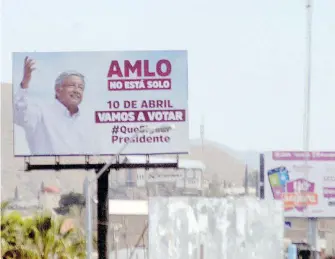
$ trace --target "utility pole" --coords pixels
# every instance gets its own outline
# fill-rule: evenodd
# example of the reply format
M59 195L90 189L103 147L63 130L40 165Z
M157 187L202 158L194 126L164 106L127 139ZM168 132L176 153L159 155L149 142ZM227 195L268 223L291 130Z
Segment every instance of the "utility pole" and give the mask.
M204 124L204 116L202 116L200 128L201 145L202 151L202 157L204 154L204 139L205 135L204 137L205 132L204 129L205 131Z
M245 195L247 195L248 197L249 193L249 178L248 171L248 167L249 166L245 165L245 177L244 181Z
M303 125L304 133L303 143L305 154L305 160L306 170L308 170L309 151L310 133L310 110L311 88L311 64L312 54L311 50L312 44L312 0L306 0L306 10L307 14L306 25L307 30L306 41L306 74L305 97L304 126ZM317 252L318 226L318 222L317 218L312 218L308 217L308 241L314 251L312 251L312 258L316 259L320 258ZM308 173L310 172L306 171L307 176L306 179L308 179Z

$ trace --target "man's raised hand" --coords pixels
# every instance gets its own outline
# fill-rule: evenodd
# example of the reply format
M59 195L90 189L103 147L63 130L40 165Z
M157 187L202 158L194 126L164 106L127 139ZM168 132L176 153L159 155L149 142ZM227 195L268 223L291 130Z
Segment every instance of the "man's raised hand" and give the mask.
M21 87L24 88L24 89L29 87L29 81L30 83L32 73L35 69L34 64L35 66L35 61L27 57L25 57L24 62L24 71L23 78L21 83Z

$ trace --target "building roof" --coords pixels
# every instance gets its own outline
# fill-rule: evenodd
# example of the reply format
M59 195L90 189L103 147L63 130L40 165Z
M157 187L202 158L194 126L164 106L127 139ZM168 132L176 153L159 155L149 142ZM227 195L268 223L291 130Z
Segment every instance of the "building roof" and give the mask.
M54 186L47 186L43 188L43 192L50 193L58 193L56 194L60 193L60 192L59 188L58 188Z

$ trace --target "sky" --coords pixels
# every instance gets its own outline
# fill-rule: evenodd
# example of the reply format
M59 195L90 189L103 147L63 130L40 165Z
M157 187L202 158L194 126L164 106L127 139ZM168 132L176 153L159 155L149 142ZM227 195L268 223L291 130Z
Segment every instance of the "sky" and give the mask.
M205 1L193 0L171 0L167 1L147 0L104 0L94 1L86 0L56 1L34 0L1 0L1 82L12 82L12 52L33 51L60 51L177 50L184 49L188 51L190 138L200 138L200 126L203 116L205 128L205 138L241 150L297 150L303 148L303 131L304 89L306 82L306 17L305 0L253 0L209 0ZM313 2L313 16L310 148L314 150L335 150L335 121L334 117L335 105L335 0L322 0Z

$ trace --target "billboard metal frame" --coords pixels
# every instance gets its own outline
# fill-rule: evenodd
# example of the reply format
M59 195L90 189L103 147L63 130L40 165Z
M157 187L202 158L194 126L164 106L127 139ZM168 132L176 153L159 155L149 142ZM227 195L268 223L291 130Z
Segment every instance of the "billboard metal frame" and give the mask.
M154 163L150 163L150 156L146 154L146 162L138 163L120 162L120 156L116 156L115 163L111 164L103 174L97 179L97 195L98 201L97 206L98 216L97 220L98 238L98 259L107 259L109 255L108 242L109 211L109 199L108 195L109 189L109 174L111 170L129 169L131 168L135 169L170 168L178 169L179 159L179 155L177 155L176 162ZM25 157L25 167L24 171L28 172L38 170L51 170L55 171L66 170L94 170L97 174L107 163L90 163L89 156L85 156L85 163L71 164L61 164L59 156L55 156L55 164L40 164L36 163L32 164L29 157Z

